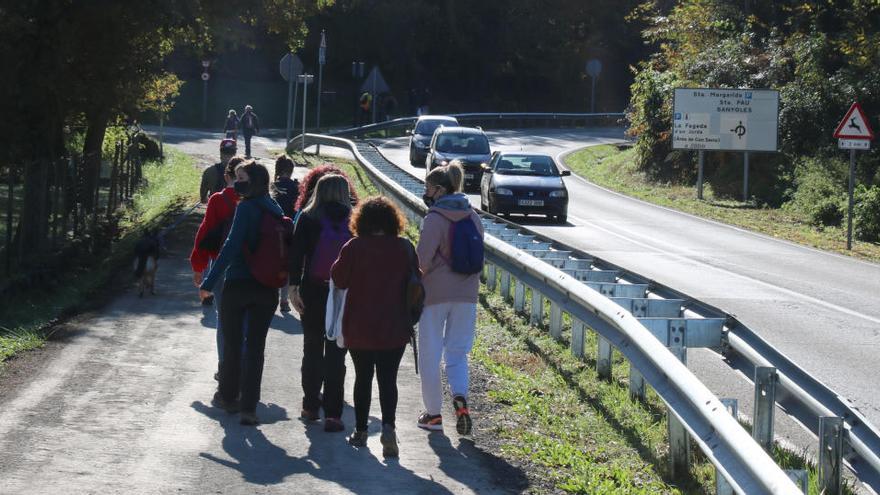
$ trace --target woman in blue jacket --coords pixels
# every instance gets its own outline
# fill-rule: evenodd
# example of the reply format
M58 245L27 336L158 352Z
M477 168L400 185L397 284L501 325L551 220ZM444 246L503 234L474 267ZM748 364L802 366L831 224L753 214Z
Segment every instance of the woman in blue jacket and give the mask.
M219 254L208 275L200 286L202 298L209 297L214 286L225 274L224 293L220 310L221 325L224 336L224 355L219 378L219 387L211 404L230 413L241 412L240 423L247 425L259 424L255 411L259 399L264 360L265 343L267 332L278 303L278 290L261 284L252 275L244 257L243 247L245 243L255 252L259 240L259 230L263 212L281 216L283 212L276 202L269 197L269 173L265 167L250 160L236 167L234 189L242 198L237 207L229 234ZM244 318L247 317L247 334L246 359L241 360Z

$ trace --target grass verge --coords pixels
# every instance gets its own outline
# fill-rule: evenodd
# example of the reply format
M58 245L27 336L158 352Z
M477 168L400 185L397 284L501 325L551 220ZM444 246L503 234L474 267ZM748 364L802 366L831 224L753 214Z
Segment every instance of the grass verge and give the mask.
M185 204L196 201L201 172L195 167L191 157L169 149L163 162L152 162L145 165L143 170L145 185L134 197L131 205L124 213L124 217L120 224L121 231L119 240L107 248L98 260L88 255L69 261L71 269L64 273L60 273L54 285L16 294L0 307L0 364L19 352L40 347L51 334L51 328L58 320L88 308L95 300L95 295L113 277L128 266L131 260L134 243L139 239L144 228L158 224L169 214Z
M569 155L563 161L573 172L600 186L652 203L804 245L880 263L880 245L854 240L852 251L846 250L846 227L827 227L820 230L811 225L806 217L797 213L777 208L761 208L749 203L714 198L710 187L704 187L704 200L696 200L693 186L659 184L650 182L635 166L634 149L619 150L614 144L586 148Z

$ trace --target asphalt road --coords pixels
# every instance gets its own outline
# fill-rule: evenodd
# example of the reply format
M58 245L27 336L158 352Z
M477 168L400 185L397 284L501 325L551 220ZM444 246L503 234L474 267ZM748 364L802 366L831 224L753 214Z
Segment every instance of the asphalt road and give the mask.
M850 399L874 425L880 425L880 397L876 392L877 355L880 348L880 265L812 249L649 204L601 188L573 175L565 180L570 196L568 225L556 226L539 219L511 218L535 230L704 301L734 315L839 394ZM553 130L488 132L492 149L535 151L561 157L578 148L615 141L615 133ZM689 354L689 365L718 396L740 398L742 412L749 414L752 390L743 380L731 381L728 367L713 353L702 351ZM417 177L424 177L424 169L409 166L407 138L376 141L388 159ZM793 430L781 434L797 444L804 443ZM472 204L479 206L479 195L470 195Z
M839 394L851 400L873 424L880 425L880 397L876 392L877 355L880 350L880 265L823 252L642 202L598 187L574 175L565 179L571 198L567 225L557 226L538 219L513 218L546 235L707 302L734 315ZM578 148L621 140L620 130L528 130L487 132L492 149L538 151L561 157ZM739 398L741 414L750 415L753 390L743 377L731 379L731 370L718 355L708 351L691 351L687 365L720 397ZM390 160L417 177L424 177L424 169L409 166L406 138L373 141ZM781 419L776 434L798 446L815 449L815 440L790 421ZM194 146L205 136L181 129L179 139L180 146ZM282 149L284 141L264 139L264 148ZM479 195L471 195L471 203L478 206ZM321 149L345 157L349 153Z

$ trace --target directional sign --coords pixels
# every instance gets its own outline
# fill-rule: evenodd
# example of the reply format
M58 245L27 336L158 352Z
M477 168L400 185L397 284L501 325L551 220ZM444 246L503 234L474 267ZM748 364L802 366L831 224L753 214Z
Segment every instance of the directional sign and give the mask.
M295 78L301 74L303 70L303 64L299 57L290 53L286 53L279 62L279 71L281 76L285 81L289 81L291 76Z
M834 132L833 137L841 139L851 139L874 140L874 134L862 109L858 102L854 102L847 113Z
M673 149L742 151L778 151L778 122L779 92L774 90L691 88L679 88L674 91L673 130Z

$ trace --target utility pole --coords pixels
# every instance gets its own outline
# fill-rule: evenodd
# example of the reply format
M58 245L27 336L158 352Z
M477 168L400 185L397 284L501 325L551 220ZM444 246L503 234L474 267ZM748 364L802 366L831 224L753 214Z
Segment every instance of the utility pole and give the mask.
M319 55L318 59L319 63L318 90L317 88L317 105L316 128L320 133L321 111L322 89L322 78L323 70L326 60L326 42L325 31L322 29L321 36L321 40L319 48ZM320 155L320 144L318 144L316 148L316 155Z
M298 77L302 81L304 90L303 105L302 130L302 149L303 155L305 152L305 143L306 125L307 103L307 87L310 82L314 79L314 76L310 74L303 74Z

